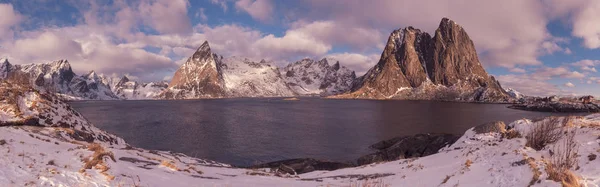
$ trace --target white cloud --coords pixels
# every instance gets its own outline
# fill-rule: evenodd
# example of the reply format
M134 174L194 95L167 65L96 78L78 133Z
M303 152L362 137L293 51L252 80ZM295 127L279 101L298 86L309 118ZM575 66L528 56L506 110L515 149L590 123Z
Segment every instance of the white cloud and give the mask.
M72 65L74 70L79 74L94 70L101 73L110 74L124 74L131 73L131 75L141 77L147 79L151 79L154 72L163 71L176 68L176 65L167 57L161 55L148 52L140 48L136 48L129 45L122 45L113 43L112 39L103 35L81 33L94 33L89 27L81 26L79 27L68 27L23 33L28 37L8 42L2 44L5 48L0 49L0 56L8 56L12 63L20 64L39 63L48 62L60 59L67 59Z
M565 67L554 67L556 68L550 67L543 67L538 69L533 73L533 76L534 74L536 79L541 80L547 80L549 79L558 77L563 78L576 79L580 79L585 78L585 74L581 73L577 71L572 71Z
M12 37L12 32L10 35L9 32L10 30L24 19L22 15L18 12L14 10L13 6L10 4L0 4L0 36L3 36L0 39L6 39L7 36Z
M306 16L318 20L329 19L344 25L354 25L369 28L382 28L382 31L389 32L393 29L400 27L412 26L433 33L442 17L448 17L464 27L473 41L480 55L483 64L511 68L517 65L542 65L537 57L541 55L559 50L560 46L547 30L546 25L549 20L544 14L543 4L538 1L525 1L519 0L497 1L464 0L452 1L424 0L420 1L404 0L383 0L366 2L359 0L346 0L341 7L338 1L304 0L311 11L303 13L295 13L299 17ZM381 41L370 45L378 45L386 41ZM357 12L369 12L363 14Z
M334 54L330 54L325 57L333 59L340 61L340 64L349 68L355 71L357 76L360 76L364 74L368 69L372 67L379 61L379 57L381 57L377 54L365 55L354 53L336 53Z
M545 80L541 80L532 75L526 74L516 75L512 74L510 75L505 75L497 76L497 80L500 81L501 85L505 88L512 88L526 95L537 96L560 95L565 95L570 94L557 86L553 84L549 83Z
M214 4L218 5L222 8L224 12L227 12L228 9L227 0L211 0L211 3Z
M205 22L209 19L208 18L205 13L205 9L203 8L199 8L195 15L195 17L197 17L198 19L198 17L204 22Z
M564 84L564 86L572 88L576 87L575 86L573 83L569 82L568 82Z
M356 49L365 50L376 46L379 51L383 49L385 38L380 31L372 28L361 27L357 25L349 25L341 24L337 22L329 20L326 21L321 20L312 22L298 21L293 23L291 29L287 32L298 32L308 36L312 37L316 40L324 41L324 43L334 45L349 46Z
M583 71L593 72L597 72L595 66L600 65L600 60L591 60L587 59L585 60L581 60L570 64L573 66L578 67Z
M191 23L187 14L187 9L189 4L187 0L158 0L153 2L144 2L140 4L139 9L141 16L144 21L150 25L159 32L168 34L173 33L188 33L192 31Z
M243 11L247 13L253 18L260 21L264 22L268 22L272 20L272 16L274 8L274 6L270 0L238 0L235 4L236 9Z
M509 71L515 73L526 73L526 70L521 68L513 67L515 68L509 68Z

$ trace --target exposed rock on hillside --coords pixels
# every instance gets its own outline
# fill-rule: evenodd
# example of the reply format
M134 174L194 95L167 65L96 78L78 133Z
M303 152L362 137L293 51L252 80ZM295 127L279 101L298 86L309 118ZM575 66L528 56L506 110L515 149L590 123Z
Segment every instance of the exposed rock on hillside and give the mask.
M513 100L502 88L499 83L494 77L488 75L479 61L474 45L464 29L453 21L444 18L437 29L434 37L417 29L410 27L393 31L381 56L380 61L363 76L352 88L352 93L339 96L337 98L399 99L439 100L458 101L497 102L509 102Z
M331 66L327 59L317 61L306 59L290 64L282 69L265 60L256 61L241 57L230 57L224 58L213 53L206 41L181 67L175 74L167 90L161 93L159 98L172 99L188 99L234 97L288 97L301 95L329 95L347 92L355 80L355 74L337 62Z

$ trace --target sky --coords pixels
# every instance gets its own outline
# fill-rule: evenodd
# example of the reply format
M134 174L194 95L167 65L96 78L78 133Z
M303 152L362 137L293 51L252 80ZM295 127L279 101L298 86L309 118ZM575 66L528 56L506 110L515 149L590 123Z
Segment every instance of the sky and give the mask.
M393 30L411 26L433 34L443 16L448 17L463 26L475 44L480 60L488 72L499 80L504 88L512 88L528 95L600 95L600 1L596 0L455 0L451 1L443 0L296 0L141 0L137 1L115 0L0 0L0 58L8 58L12 64L43 63L66 58L79 75L93 70L106 75L126 75L142 81L169 80L173 73L204 41L209 41L213 52L225 56L239 56L257 60L267 59L281 66L305 58L333 58L361 75L377 63L389 35Z

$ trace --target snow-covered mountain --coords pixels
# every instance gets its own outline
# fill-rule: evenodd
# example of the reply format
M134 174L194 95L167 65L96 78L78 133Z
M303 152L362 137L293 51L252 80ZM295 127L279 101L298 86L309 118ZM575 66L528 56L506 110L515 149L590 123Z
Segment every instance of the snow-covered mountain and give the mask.
M50 92L55 94L65 100L116 100L120 99L129 100L138 100L153 99L167 87L167 82L156 82L142 83L131 80L127 76L119 77L114 77L102 75L92 71L83 75L76 75L73 71L70 64L67 60L59 60L48 63L44 63L21 65L13 65L6 59L0 59L0 79L8 79L13 82L29 84L37 90L44 92Z
M287 85L280 72L279 68L264 60L259 62L255 62L246 58L236 57L224 58L221 65L222 69L222 75L224 80L226 93L227 97L287 97L296 95Z
M257 61L241 57L230 57L224 58L212 52L208 42L204 42L198 49L176 72L167 90L160 94L158 98L167 99L188 99L234 97L284 97L308 95L331 95L349 91L355 79L355 73L342 66L338 62L331 66L326 58L320 61L306 59L290 64L284 68L279 68L272 63L264 60Z
M516 90L515 90L512 88L507 88L505 91L512 97L516 99L520 99L524 97L524 95Z
M14 82L21 83L25 83L30 85L37 90L44 92L48 92L55 93L65 99L72 100L80 100L84 99L89 100L112 100L119 99L102 80L95 72L91 72L85 75L79 76L73 72L69 62L66 60L59 60L48 63L31 64L23 65L13 65L7 60L5 58L0 66L0 78L4 79L8 79Z
M349 91L356 77L355 73L347 68L340 65L339 61L335 61L335 64L331 66L328 62L334 60L325 58L319 61L315 61L311 59L304 59L290 64L282 69L282 74L285 74L285 81L294 92L300 95L319 95L323 96L339 94Z
M102 76L102 79L106 85L108 85L112 92L116 95L121 99L130 100L147 100L155 98L168 87L168 83L163 81L161 82L157 82L141 83L130 79L126 76L118 77Z

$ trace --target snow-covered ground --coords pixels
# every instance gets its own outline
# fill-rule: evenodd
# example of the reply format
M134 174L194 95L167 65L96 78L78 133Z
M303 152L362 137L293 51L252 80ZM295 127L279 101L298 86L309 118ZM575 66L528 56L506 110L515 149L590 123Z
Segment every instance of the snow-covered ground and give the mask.
M405 159L331 171L317 171L294 176L276 173L267 168L263 169L248 169L234 168L228 165L191 157L182 154L133 148L120 138L98 129L54 95L42 94L32 89L2 82L0 89L0 186L354 186L379 183L385 186L527 186L531 183L535 186L561 186L560 183L549 180L545 161L549 160L553 151L558 152L556 145L560 145L562 140L538 151L526 146L526 139L521 137L510 139L499 133L476 134L474 130L469 130L453 145L441 149L439 153L425 157L413 159ZM600 154L600 114L585 116L571 119L570 129L576 130L577 167L571 169L581 184L588 186L600 186L600 161L595 155ZM524 136L535 126L545 121L522 119L507 125Z

